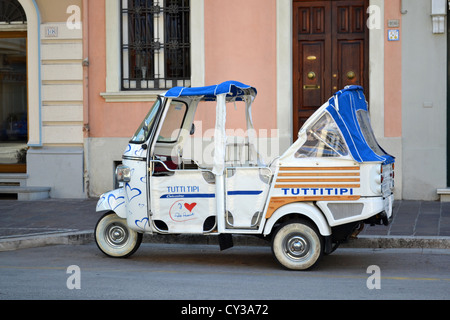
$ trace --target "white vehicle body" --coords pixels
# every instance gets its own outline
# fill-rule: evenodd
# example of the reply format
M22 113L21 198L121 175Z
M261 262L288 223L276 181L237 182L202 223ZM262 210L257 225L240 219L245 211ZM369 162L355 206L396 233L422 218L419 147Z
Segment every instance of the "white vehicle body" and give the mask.
M393 157L385 153L376 143L368 120L367 105L361 87L352 86L340 91L311 116L299 132L299 137L284 154L267 165L263 164L256 149L256 138L251 118L251 105L256 96L256 89L238 82L231 81L215 86L200 88L173 88L159 98L124 152L122 165L118 167L117 178L124 184L121 188L101 195L96 210L106 212L96 227L96 240L99 247L107 255L121 257L131 255L138 247L143 233L174 234L218 234L222 249L231 246L229 241L232 234L253 234L271 239L275 257L284 267L301 270L308 269L316 263L321 255L330 253L364 224L388 224L392 216L393 192ZM216 101L216 122L212 163L204 164L183 157L183 148L190 135L195 112L199 101ZM228 144L225 130L226 102L244 101L248 136L242 144ZM240 159L228 159L227 155L230 148L241 155Z

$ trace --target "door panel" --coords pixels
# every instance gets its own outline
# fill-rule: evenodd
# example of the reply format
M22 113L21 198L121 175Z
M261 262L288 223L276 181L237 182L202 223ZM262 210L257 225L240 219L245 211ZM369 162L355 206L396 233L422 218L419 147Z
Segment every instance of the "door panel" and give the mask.
M332 90L329 94L330 95L348 85L360 85L368 88L368 30L365 26L367 4L365 0L348 0L344 1L333 1L331 18L332 20L332 45L333 57L332 64L334 80Z
M262 221L262 217L270 186L271 171L267 168L251 167L235 167L231 168L227 168L227 172L225 182L225 229L257 229Z
M302 58L301 71L303 72L300 73L302 86L299 87L302 93L302 104L303 108L314 108L322 100L324 88L325 87L324 82L323 72L321 69L323 65L325 46L323 41L319 41L315 42L305 42L301 44Z
M368 0L322 1L306 1L296 0L293 4L293 22L294 27L293 34L293 67L294 89L293 99L294 103L293 125L295 137L303 124L330 96L347 85L361 85L368 88L368 31L365 25Z
M176 233L195 233L199 234L210 231L215 226L216 208L215 186L214 181L210 178L215 176L208 170L171 170L169 175L161 175L158 173L150 175L150 207L154 226L161 232Z
M293 63L294 81L294 115L293 119L295 135L298 129L307 118L313 114L317 107L321 105L327 94L330 90L331 82L325 75L330 73L330 64L325 62L331 61L331 22L329 18L331 11L331 1L309 1L307 2L294 2L294 28L297 26L293 33L294 39L293 53L294 59Z
M364 83L363 78L364 80L363 66L360 62L363 60L363 56L364 52L363 47L364 44L359 41L340 41L337 43L338 57L338 62L339 70L341 70L337 89L333 87L334 91L339 90L348 85L361 85Z

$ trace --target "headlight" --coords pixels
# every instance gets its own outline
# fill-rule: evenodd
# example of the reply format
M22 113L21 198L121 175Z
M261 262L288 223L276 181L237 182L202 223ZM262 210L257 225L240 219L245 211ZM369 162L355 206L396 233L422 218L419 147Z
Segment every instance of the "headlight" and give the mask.
M116 178L118 182L130 182L131 178L131 171L129 167L125 165L118 165L116 169Z

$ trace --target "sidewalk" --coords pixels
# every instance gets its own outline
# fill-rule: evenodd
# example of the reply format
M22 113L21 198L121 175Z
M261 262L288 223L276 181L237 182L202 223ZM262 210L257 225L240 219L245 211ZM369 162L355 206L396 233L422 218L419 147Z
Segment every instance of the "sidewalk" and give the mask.
M13 200L0 200L0 251L56 244L82 244L92 242L95 225L101 214L95 211L97 199L78 200L70 199L48 199L44 200L24 202ZM405 247L450 249L450 203L426 201L395 201L393 211L395 217L389 226L366 226L356 240L352 240L343 246L350 247L401 248ZM210 241L211 237L200 236L173 236L155 235L143 237L145 242L186 243L215 243L214 241ZM245 237L241 236L234 240L235 245L252 245L265 243L255 237Z

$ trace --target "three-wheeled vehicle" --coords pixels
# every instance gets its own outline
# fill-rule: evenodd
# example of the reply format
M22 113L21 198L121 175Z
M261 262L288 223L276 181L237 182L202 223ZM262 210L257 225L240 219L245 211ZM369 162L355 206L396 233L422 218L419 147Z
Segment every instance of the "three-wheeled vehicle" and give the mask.
M230 247L231 234L256 235L270 240L274 256L281 265L289 269L304 270L313 266L323 254L330 254L338 245L367 224L388 224L392 216L394 177L394 157L386 153L377 143L370 124L367 105L362 86L348 86L334 95L309 118L298 133L298 138L281 156L265 165L256 149L257 140L251 117L251 107L257 93L256 88L234 81L228 81L218 85L192 88L176 87L159 96L128 145L123 155L123 164L117 167L116 176L122 187L101 195L96 210L105 212L95 227L95 239L100 251L111 257L128 257L137 250L144 234L194 234L217 235L222 249ZM209 101L208 106L216 115L211 162L206 164L183 152L188 140L192 138L194 115L200 103ZM227 143L226 118L226 103L243 101L248 134L242 143Z

